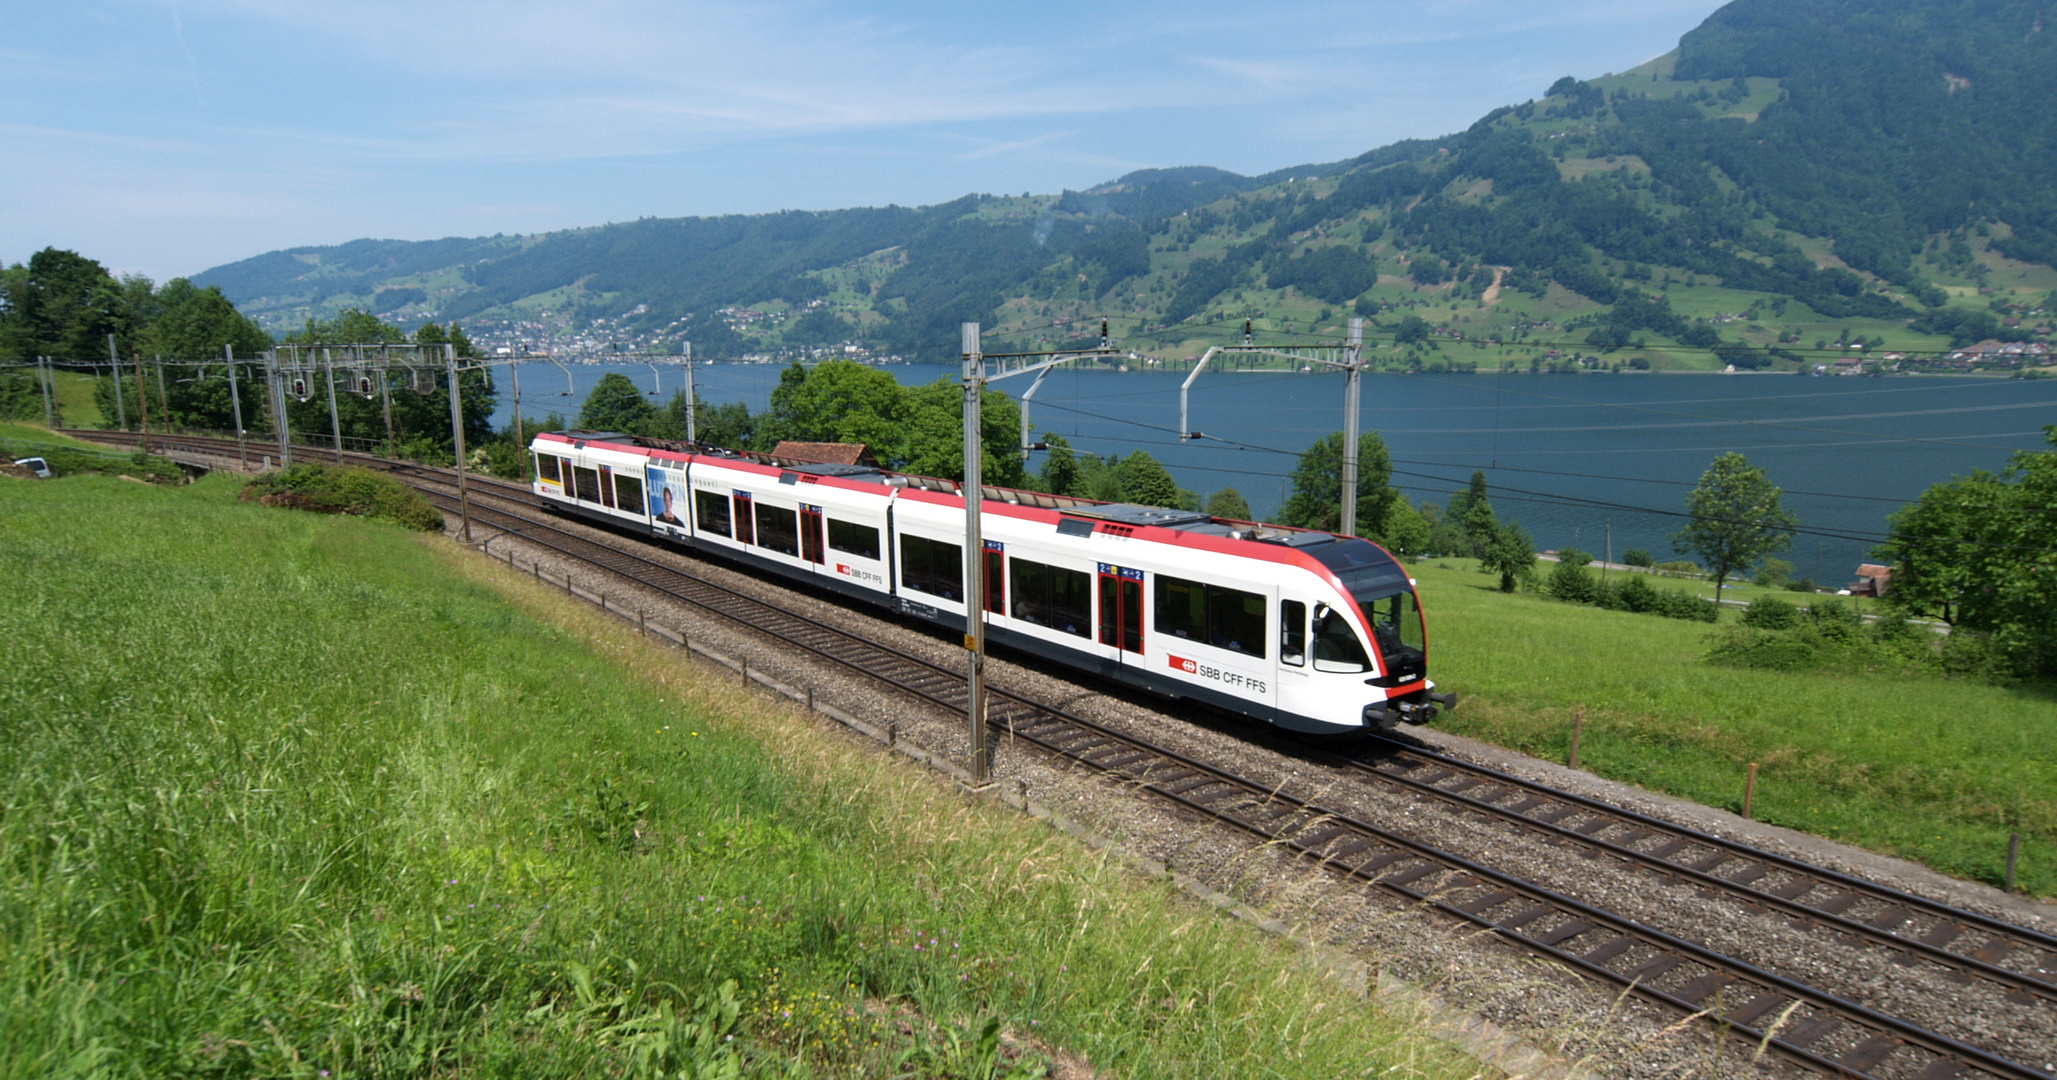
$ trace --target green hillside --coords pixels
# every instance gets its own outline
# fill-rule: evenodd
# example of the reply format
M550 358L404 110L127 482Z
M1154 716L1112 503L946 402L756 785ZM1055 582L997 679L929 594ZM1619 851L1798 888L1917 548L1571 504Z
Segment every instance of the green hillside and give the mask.
M1375 354L1396 367L1609 366L1785 368L1903 352L1928 355L1982 340L2046 342L2057 260L2057 120L2045 105L2057 88L2057 46L2033 0L1895 0L1858 7L1822 0L1737 0L1683 37L1677 51L1623 74L1558 80L1542 98L1494 110L1461 134L1397 143L1350 160L1248 177L1205 167L1145 170L1081 193L963 198L938 206L640 221L538 236L349 244L272 253L199 274L276 332L356 306L401 323L461 320L483 341L673 350L688 339L700 355L799 352L848 344L910 356L954 353L959 322L975 320L1019 346L1057 345L1108 320L1126 347L1173 358L1240 334L1245 318L1266 334L1335 334L1352 314L1369 318Z

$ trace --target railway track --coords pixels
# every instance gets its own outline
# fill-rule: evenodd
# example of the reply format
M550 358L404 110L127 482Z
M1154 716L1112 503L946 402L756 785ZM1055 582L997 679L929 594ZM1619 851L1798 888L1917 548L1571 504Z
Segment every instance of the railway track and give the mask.
M2049 1080L2052 1074L1566 895L1363 819L1335 805L1296 796L1134 738L1057 706L989 688L988 721L995 730L1164 800L1195 820L1213 821L1652 1001L1705 1020L1808 1068L1832 1075L1930 1080L1983 1076ZM1900 959L1999 987L2010 1000L2045 1008L2057 999L2057 940L2023 928L1447 757L1410 748L1372 758L1337 760L1358 777L1571 843L1661 877L1732 897L1844 940L1893 951ZM964 710L963 674L533 517L527 487L473 479L472 521L610 572L945 709ZM433 488L452 485L449 471L363 458ZM445 510L455 510L454 496L429 493Z

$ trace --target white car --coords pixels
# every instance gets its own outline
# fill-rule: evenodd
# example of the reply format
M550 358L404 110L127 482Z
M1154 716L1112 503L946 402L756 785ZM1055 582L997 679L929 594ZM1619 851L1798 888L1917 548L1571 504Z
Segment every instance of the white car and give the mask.
M13 464L32 470L39 478L50 479L54 474L43 457L29 457L15 460Z

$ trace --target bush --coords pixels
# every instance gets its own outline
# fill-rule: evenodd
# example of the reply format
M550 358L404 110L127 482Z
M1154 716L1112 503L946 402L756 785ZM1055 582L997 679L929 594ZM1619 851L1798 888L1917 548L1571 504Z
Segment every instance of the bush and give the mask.
M1646 568L1654 566L1653 556L1647 549L1633 548L1624 552L1622 556L1623 565Z
M1754 584L1767 589L1782 589L1790 582L1794 567L1792 563L1782 559L1770 558L1764 562L1752 579Z
M1815 630L1826 639L1841 642L1853 641L1859 637L1863 626L1862 618L1855 609L1838 600L1819 600L1807 609L1807 614Z
M1546 582L1545 591L1554 598L1580 604L1593 602L1596 598L1595 580L1585 565L1591 561L1590 555L1576 549L1566 549L1560 553L1558 562Z
M1741 619L1743 625L1762 630L1787 630L1799 624L1800 616L1798 606L1773 597L1762 597L1751 602L1745 610Z
M1800 593L1811 594L1815 592L1817 587L1810 578L1802 578L1787 585L1786 590Z
M1718 619L1718 609L1711 600L1692 595L1682 591L1666 590L1652 590L1658 601L1652 609L1656 614L1671 618L1712 623Z
M1602 606L1635 613L1653 613L1660 602L1658 590L1651 586L1643 575L1624 575L1619 584L1611 586L1606 590L1607 596Z
M1700 575L1701 571L1697 564L1689 561L1671 561L1656 564L1651 568L1657 571L1674 574Z
M282 506L322 513L343 513L388 521L421 531L440 531L444 526L443 514L417 492L384 475L362 467L340 469L324 465L298 464L254 478L245 485L240 497L269 506Z

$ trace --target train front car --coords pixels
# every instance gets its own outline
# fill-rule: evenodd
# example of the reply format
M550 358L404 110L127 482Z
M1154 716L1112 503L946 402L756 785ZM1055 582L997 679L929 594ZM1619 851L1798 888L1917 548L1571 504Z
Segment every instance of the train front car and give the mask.
M1436 693L1428 675L1425 622L1415 586L1403 567L1383 548L1362 539L1312 532L1263 535L1260 540L1292 550L1279 592L1279 687L1277 723L1284 728L1315 734L1347 734L1390 730L1401 723L1420 724L1432 720L1440 709L1454 707L1455 695Z

